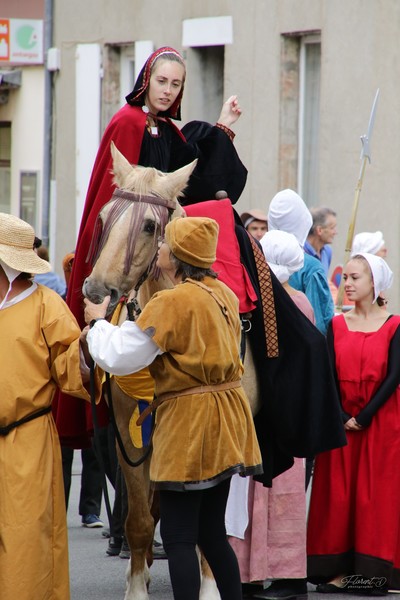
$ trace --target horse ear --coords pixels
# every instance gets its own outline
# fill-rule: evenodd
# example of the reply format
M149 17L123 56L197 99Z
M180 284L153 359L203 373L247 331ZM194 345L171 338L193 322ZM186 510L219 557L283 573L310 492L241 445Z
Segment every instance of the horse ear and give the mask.
M181 168L173 172L166 174L164 182L167 183L169 192L169 197L176 197L181 196L188 183L189 179L197 164L197 158L195 160Z
M120 151L118 150L113 141L111 141L111 153L113 161L113 169L114 177L113 182L120 188L124 187L127 177L131 174L134 168Z

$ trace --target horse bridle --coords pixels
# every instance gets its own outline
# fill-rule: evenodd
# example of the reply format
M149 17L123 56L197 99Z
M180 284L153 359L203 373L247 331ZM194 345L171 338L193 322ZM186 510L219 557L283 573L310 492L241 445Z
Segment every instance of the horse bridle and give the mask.
M160 206L168 209L168 222L176 208L176 203L170 200L164 198L154 191L151 192L152 195L139 195L120 189L115 189L113 196L132 202L137 202ZM137 298L137 294L141 286L147 279L150 274L153 270L155 261L157 256L157 248L147 268L140 277L133 289L136 294L134 298L126 302L126 306L129 320L133 321L140 315L141 311Z
M117 188L114 192L111 200L116 198L124 201L128 201L133 203L150 204L166 208L168 212L167 223L171 218L172 214L176 208L176 202L162 197L157 192L151 192L153 195L140 195ZM140 277L133 289L135 292L135 297L125 303L128 313L128 319L134 321L139 315L141 311L137 298L137 294L141 286L146 280L153 269L157 254L157 247L155 247L154 255L150 261L149 266ZM143 456L137 461L131 461L127 455L115 419L109 376L106 372L106 386L109 399L110 415L120 449L125 461L131 466L135 467L138 466L147 458L148 452L145 452ZM116 210L117 217L123 207L119 206ZM108 236L108 231L112 225L112 222L104 236ZM120 302L126 299L121 297ZM162 230L164 227L161 223Z

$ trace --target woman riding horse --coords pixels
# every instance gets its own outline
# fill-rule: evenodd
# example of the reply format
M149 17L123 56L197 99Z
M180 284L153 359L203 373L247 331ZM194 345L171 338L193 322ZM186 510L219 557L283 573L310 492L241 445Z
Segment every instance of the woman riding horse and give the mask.
M197 168L190 180L185 193L190 202L215 198L216 191L225 190L233 203L239 198L246 183L247 171L240 160L232 143L234 134L230 128L240 116L241 112L236 96L232 96L224 103L216 126L197 121L188 123L180 131L171 119L181 120L181 104L186 74L185 64L180 54L171 47L162 47L153 53L147 60L135 84L133 91L126 97L127 103L112 118L103 135L94 165L88 190L77 242L76 252L66 301L80 324L84 326L82 285L92 266L87 260L98 214L103 206L109 201L115 189L112 173L111 140L131 163L154 167L165 172L173 171L199 158ZM62 396L57 405L56 422L62 442L77 448L89 445L89 434L93 426L90 412L83 404ZM106 415L100 411L100 424L106 424Z

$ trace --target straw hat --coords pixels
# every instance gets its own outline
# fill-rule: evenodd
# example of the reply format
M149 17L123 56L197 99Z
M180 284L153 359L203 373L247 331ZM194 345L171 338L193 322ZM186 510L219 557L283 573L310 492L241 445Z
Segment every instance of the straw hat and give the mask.
M217 222L212 219L204 217L185 217L172 220L165 228L165 239L172 253L180 260L198 268L207 269L216 261L216 248L217 244L219 227Z
M29 224L15 216L4 213L0 213L0 260L10 267L18 271L35 274L39 274L49 272L51 268L50 264L38 257L33 248L35 238L35 234L33 228Z

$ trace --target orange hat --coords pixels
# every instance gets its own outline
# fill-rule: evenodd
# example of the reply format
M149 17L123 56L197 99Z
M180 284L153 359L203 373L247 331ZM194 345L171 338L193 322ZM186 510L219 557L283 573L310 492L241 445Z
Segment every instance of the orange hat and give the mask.
M168 223L165 229L165 239L172 252L179 260L196 267L206 269L210 267L216 260L216 249L218 237L219 225L215 220L204 217L184 217L175 219Z

